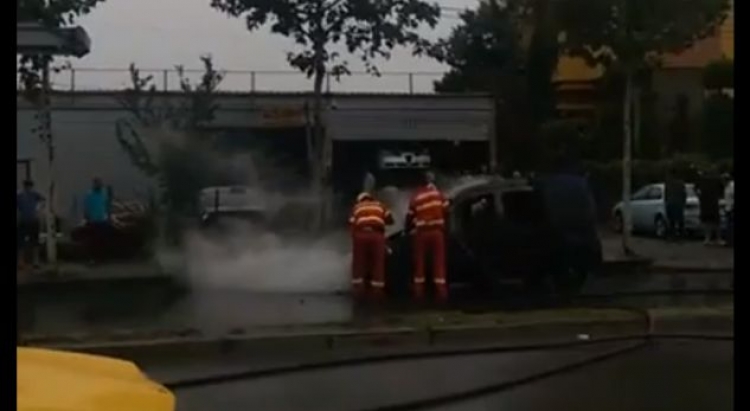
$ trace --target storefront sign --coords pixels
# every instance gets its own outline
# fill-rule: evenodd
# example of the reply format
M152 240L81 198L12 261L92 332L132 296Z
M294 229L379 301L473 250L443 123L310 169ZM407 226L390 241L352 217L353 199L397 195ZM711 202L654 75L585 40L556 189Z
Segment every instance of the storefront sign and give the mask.
M276 107L266 107L261 110L261 122L263 126L272 127L302 127L306 124L305 117L305 111L303 107L285 106L280 106Z

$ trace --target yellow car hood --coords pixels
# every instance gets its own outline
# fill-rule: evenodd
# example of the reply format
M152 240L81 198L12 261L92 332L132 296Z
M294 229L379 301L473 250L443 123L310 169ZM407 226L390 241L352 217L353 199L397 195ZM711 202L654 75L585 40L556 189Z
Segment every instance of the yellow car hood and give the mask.
M108 357L33 348L17 348L17 411L174 411L175 399L172 393L162 386L150 380L134 363Z

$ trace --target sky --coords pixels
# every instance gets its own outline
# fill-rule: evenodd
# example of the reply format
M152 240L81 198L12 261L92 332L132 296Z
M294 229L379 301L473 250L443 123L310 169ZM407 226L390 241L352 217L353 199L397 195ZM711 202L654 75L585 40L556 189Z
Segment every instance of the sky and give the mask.
M75 89L116 89L128 85L127 68L131 62L144 70L154 69L155 80L161 85L164 77L163 70L179 65L189 69L201 69L200 55L210 54L217 68L228 71L220 88L230 90L250 90L253 81L249 71L291 71L286 61L286 52L296 50L293 42L278 35L273 35L265 28L252 33L246 30L244 20L228 17L210 7L210 0L108 0L77 22L87 30L92 40L92 52L84 58L70 61L75 70ZM407 49L395 50L390 60L377 62L384 75L378 79L359 73L331 84L331 91L374 91L405 92L409 90L409 77L405 72L418 72L412 78L413 90L419 92L431 91L432 83L447 68L432 59L413 57ZM303 75L295 73L255 73L255 89L266 91L307 91L313 86ZM444 17L435 29L426 28L423 33L428 38L446 37L458 22L457 10L475 6L479 0L431 0L449 9L443 11ZM70 72L62 72L53 79L56 88L68 88L71 81ZM167 87L177 86L177 75L173 71L167 74ZM357 58L353 56L349 60L353 71L362 69ZM90 71L90 69L108 69L105 71Z

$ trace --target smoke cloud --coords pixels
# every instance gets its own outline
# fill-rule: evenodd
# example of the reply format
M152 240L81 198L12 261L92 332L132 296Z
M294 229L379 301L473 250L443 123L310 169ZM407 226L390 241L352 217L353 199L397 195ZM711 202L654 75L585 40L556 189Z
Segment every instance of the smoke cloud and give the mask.
M339 235L328 235L316 239L288 236L283 237L258 227L236 222L235 227L219 237L212 238L199 232L193 232L188 235L185 242L185 262L188 279L193 286L241 289L256 292L279 292L310 293L343 291L348 289L347 244Z

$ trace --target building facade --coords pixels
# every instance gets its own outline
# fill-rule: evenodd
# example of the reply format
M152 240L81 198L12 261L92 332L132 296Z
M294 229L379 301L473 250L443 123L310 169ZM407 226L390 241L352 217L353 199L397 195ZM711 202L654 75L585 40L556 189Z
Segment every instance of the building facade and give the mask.
M340 187L360 181L363 173L378 167L381 152L430 152L434 167L445 167L455 157L469 157L473 164L488 164L494 121L493 105L490 97L481 95L416 95L340 94L327 97L324 121L327 132L333 142L333 178ZM118 101L121 92L78 92L74 93L57 93L52 96L52 128L55 144L55 162L56 208L63 219L69 221L81 217L81 200L93 177L99 177L112 186L118 197L144 199L154 194L152 181L134 166L117 140L115 128L118 121L130 119L131 115ZM305 163L305 142L308 120L305 109L311 100L308 94L268 94L228 93L217 96L218 108L214 121L204 126L215 132L228 152L252 151L258 147L258 142L279 158L282 168L277 175ZM17 102L17 158L19 181L29 174L41 187L49 181L46 146L35 132L37 110L19 95ZM160 93L155 104L169 100L186 98L178 93ZM468 150L466 155L461 155L460 150Z

